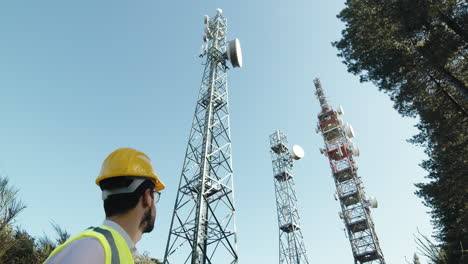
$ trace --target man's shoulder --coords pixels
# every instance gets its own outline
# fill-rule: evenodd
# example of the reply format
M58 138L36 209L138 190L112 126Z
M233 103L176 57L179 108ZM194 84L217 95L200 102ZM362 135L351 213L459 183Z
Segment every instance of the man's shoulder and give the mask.
M84 237L75 240L66 245L63 249L58 252L48 260L45 264L79 264L83 263L96 264L103 264L105 260L104 249L99 240L93 237Z

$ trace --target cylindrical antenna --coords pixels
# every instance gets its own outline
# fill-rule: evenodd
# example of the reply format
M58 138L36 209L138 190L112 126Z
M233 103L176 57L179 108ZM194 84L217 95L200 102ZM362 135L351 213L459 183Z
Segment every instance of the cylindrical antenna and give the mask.
M316 95L319 100L321 107L323 111L324 112L328 110L330 108L328 104L327 99L323 90L319 79L317 78L316 77L313 81L316 88Z

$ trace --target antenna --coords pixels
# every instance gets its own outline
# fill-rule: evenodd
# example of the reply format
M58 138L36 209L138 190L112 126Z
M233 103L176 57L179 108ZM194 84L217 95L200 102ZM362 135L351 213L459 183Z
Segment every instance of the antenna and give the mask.
M323 111L327 111L330 107L328 104L327 99L323 90L319 79L317 78L316 77L313 81L316 88L316 95L320 102L320 103L322 110Z
M207 57L193 119L172 217L163 263L186 263L196 264L227 263L238 264L237 241L235 218L235 208L233 178L230 127L230 118L228 105L227 66L226 66L228 43L226 39L227 21L222 15L222 11L218 8L216 16L212 19L205 15L204 21L207 26L204 32L204 39L206 43L201 49L202 57ZM242 60L240 54L240 45L237 40L237 47L231 55L231 64L242 66Z
M229 41L228 45L227 54L228 58L231 63L232 66L235 67L242 67L242 53L240 43L240 42L236 37L236 39Z
M201 45L199 55L199 57L202 57L204 55L205 51L205 46L203 45Z
M316 94L322 109L318 116L318 130L321 134L325 144L319 151L328 158L331 168L337 192L336 199L340 202L341 210L339 214L340 219L343 219L352 250L355 264L385 264L384 256L381 250L369 208L377 208L377 201L374 197L366 198L362 182L360 178L357 174L357 165L355 159L359 154L359 150L350 139L355 136L353 128L350 124L344 125L339 116L345 114L341 105L337 111L333 110L327 103L324 91L318 79L314 79L314 84L316 88Z
M339 115L344 115L344 110L342 106L340 105L337 112Z
M291 157L295 160L299 160L303 158L304 156L304 151L302 147L298 145L293 145L290 153Z
M293 159L298 160L304 156L304 150L299 145L293 145L290 152L286 136L277 129L274 134L270 135L270 149L272 160L275 191L278 219L279 233L279 264L308 264L309 262L307 258L305 246L301 229L299 213L297 207L297 197L295 193L295 186L292 169L293 165Z

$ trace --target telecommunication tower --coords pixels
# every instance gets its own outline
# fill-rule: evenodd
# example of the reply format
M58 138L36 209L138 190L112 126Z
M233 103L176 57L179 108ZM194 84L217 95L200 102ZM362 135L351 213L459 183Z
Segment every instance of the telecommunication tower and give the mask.
M242 58L240 44L238 38L227 42L227 20L223 17L221 9L217 9L217 14L212 19L205 15L204 20L206 26L203 36L204 43L200 51L200 57L206 57L204 72L193 119L174 208L164 259L164 263L220 264L225 263L238 263L238 258L235 219L235 211L232 162L231 157L231 144L227 81L228 59L233 67L242 67Z
M318 124L316 130L317 133L321 133L324 139L325 147L320 149L321 153L328 157L336 187L335 199L340 202L341 210L339 214L340 218L343 219L352 250L355 264L366 263L384 264L385 262L375 230L373 221L371 215L370 208L377 208L377 200L373 197L366 198L362 181L357 172L358 167L354 158L359 156L359 150L350 139L354 137L354 130L350 124L343 124L341 117L344 113L341 105L338 110L334 110L328 103L319 79L315 79L314 83L316 90L316 95L320 103L321 111L318 115Z
M295 191L295 186L292 169L293 167L293 159L298 160L304 156L304 151L300 146L294 145L289 149L286 136L278 130L270 136L270 144L272 160L275 191L278 219L279 231L279 264L300 264L309 263L307 258L305 246L301 229L299 213L297 207L297 197Z

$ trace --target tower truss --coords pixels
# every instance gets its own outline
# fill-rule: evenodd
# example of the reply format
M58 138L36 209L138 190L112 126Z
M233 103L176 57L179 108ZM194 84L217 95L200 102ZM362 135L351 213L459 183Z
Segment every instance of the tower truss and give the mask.
M238 259L236 234L234 194L229 111L228 103L227 70L226 60L230 60L234 67L241 67L240 47L237 38L233 44L226 41L227 27L227 20L222 16L222 12L219 8L215 17L211 19L205 16L206 27L204 37L206 44L202 46L200 57L206 57L203 75L191 128L177 194L164 257L164 263L220 264L225 263L237 263Z
M344 110L340 107L336 112L328 103L323 89L319 80L315 78L314 83L316 90L316 95L319 100L321 107L321 111L318 115L318 125L316 131L322 134L325 143L325 147L320 149L321 153L328 157L336 188L335 198L340 202L341 210L339 214L340 218L343 219L351 246L355 264L367 263L370 264L386 264L380 247L378 238L376 234L370 208L377 208L377 201L372 197L367 198L364 189L362 180L357 173L358 168L355 159L359 154L359 150L350 139L355 136L352 127L348 124L343 124L341 117Z
M309 263L307 258L305 246L301 229L300 220L297 204L297 197L295 191L295 185L293 175L293 161L291 153L289 149L286 136L278 130L270 136L270 149L272 160L276 201L278 218L279 232L279 264L300 264Z

